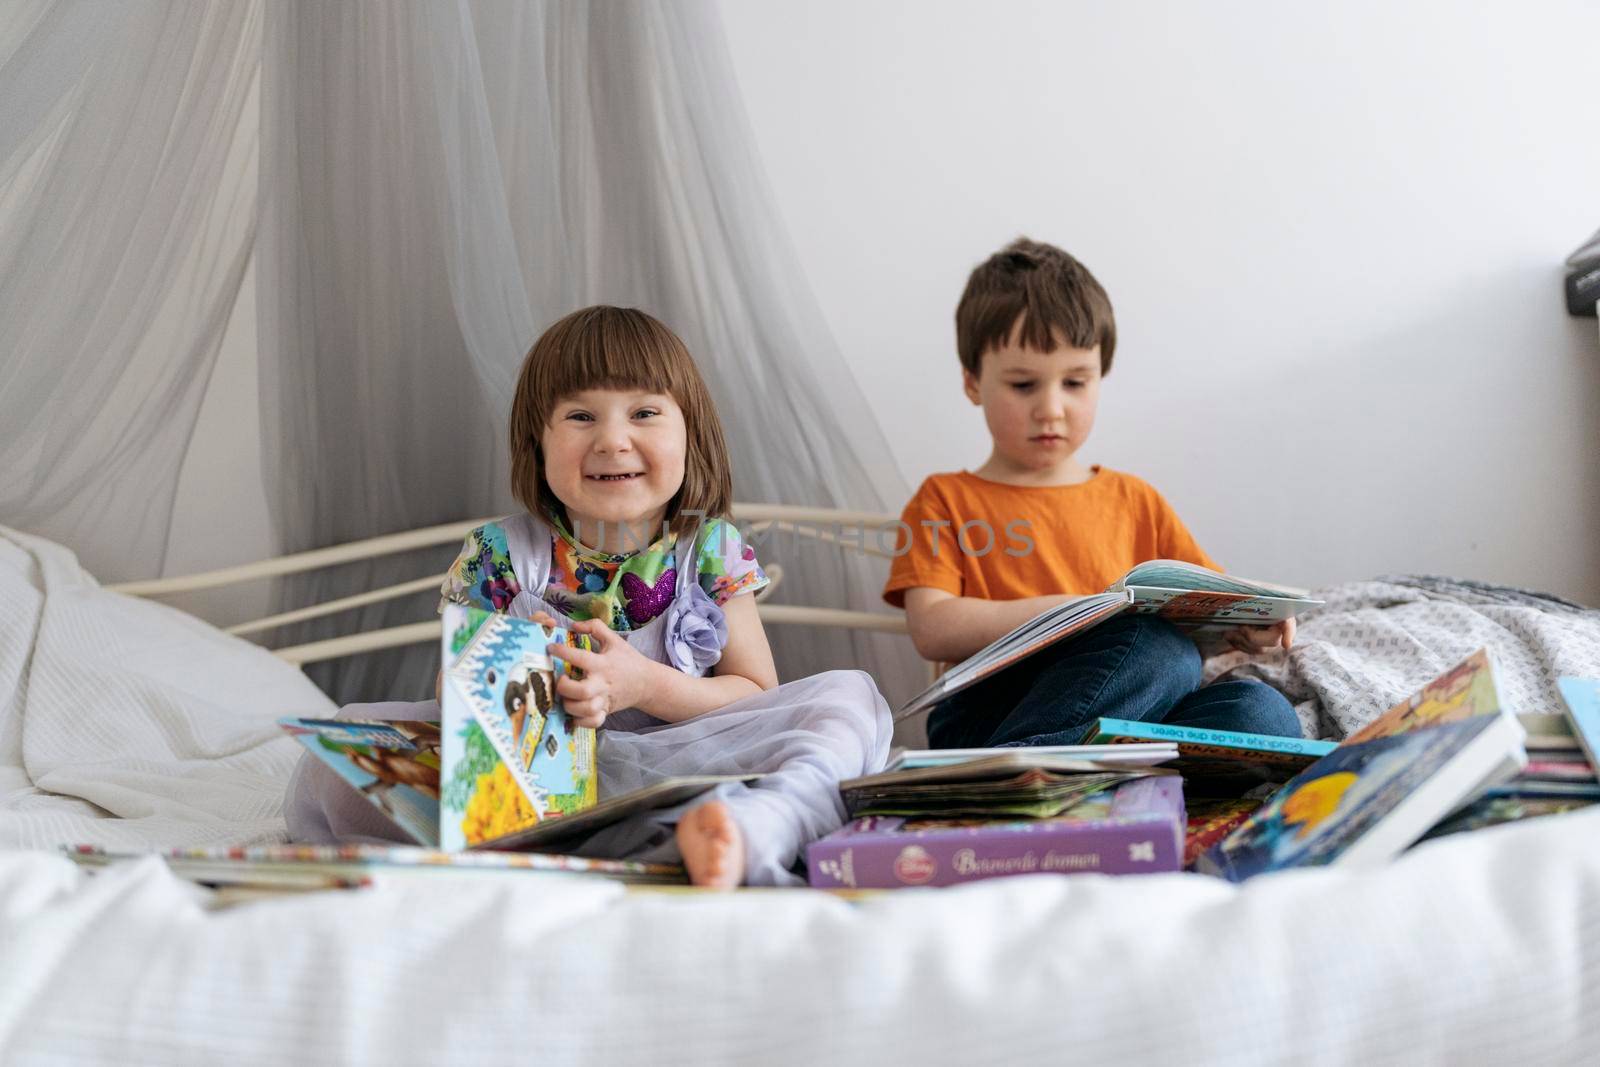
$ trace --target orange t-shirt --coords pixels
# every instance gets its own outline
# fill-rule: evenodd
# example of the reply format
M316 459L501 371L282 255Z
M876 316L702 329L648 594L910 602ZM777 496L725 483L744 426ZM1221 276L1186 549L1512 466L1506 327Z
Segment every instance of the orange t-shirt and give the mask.
M901 520L909 528L910 548L894 558L883 598L894 607L903 607L906 589L927 586L959 596L1004 600L1054 594L1084 595L1103 591L1134 566L1151 559L1173 559L1223 569L1202 550L1169 505L1152 486L1133 476L1095 466L1087 482L1057 486L1018 486L990 481L966 471L929 476L905 508ZM901 528L899 547L905 549L908 531Z

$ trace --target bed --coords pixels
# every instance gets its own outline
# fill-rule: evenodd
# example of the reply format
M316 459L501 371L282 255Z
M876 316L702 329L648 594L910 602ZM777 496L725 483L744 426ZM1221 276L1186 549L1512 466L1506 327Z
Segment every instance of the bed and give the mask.
M58 853L64 842L143 848L282 840L281 795L297 750L272 724L279 716L333 711L296 665L366 647L432 639L434 622L400 633L351 636L344 645L266 650L149 598L167 587L102 588L61 546L0 527L0 1062L437 1062L496 1056L560 1063L1008 1062L1025 1058L1098 1062L1595 1062L1600 1040L1600 808L1438 840L1375 872L1298 871L1234 887L1196 875L1031 877L851 898L809 891L643 891L566 875L382 877L368 890L292 895L225 907L149 858L90 876ZM1328 606L1306 620L1294 654L1248 665L1220 657L1207 670L1252 670L1286 689L1316 733L1337 736L1469 649L1488 643L1505 669L1509 700L1534 710L1554 673L1600 673L1600 614L1547 597L1439 579L1395 578L1323 590ZM763 604L769 622L898 628L894 615L791 614ZM284 573L309 562L302 557L255 566ZM457 526L418 535L459 538Z

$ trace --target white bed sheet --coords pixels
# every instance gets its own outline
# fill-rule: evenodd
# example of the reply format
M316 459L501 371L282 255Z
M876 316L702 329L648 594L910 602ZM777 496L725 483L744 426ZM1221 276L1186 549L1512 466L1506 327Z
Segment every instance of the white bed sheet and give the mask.
M1016 878L942 891L905 891L852 902L808 891L631 894L610 883L536 875L387 877L368 890L290 896L217 911L153 859L90 877L50 852L0 851L0 1063L447 1063L493 1057L552 1063L1107 1062L1597 1062L1600 1049L1600 810L1439 840L1376 872L1308 871L1265 877L1239 888L1198 876ZM129 848L272 840L282 835L281 792L297 749L271 726L279 714L326 714L329 704L297 671L178 612L101 591L61 548L0 529L0 845L37 849L77 840Z
M8 1062L312 1063L537 1062L542 1064L873 1063L1595 1063L1600 1042L1600 813L1577 813L1430 843L1393 865L1361 875L1325 870L1266 877L1239 888L1196 875L1021 877L941 891L901 891L853 903L805 890L645 894L582 878L431 875L208 912L154 859L87 878L64 859L40 854L0 854L0 1048Z
M334 706L302 673L262 649L163 605L106 591L60 546L0 526L0 847L50 847L63 842L133 848L283 840L282 795L299 748L273 722L282 715L329 715Z

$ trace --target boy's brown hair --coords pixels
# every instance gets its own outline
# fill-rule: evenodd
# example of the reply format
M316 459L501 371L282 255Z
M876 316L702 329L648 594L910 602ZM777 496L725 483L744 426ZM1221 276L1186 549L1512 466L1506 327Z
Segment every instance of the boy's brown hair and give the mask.
M1110 371L1116 340L1115 320L1109 296L1085 266L1065 251L1022 236L972 270L956 311L957 350L964 369L978 376L984 352L1006 344L1021 318L1020 344L1041 353L1051 351L1063 344L1080 349L1099 347L1102 376Z
M565 509L545 479L541 437L557 404L564 398L588 389L633 389L670 395L683 411L687 434L684 483L667 506L666 522L674 534L685 534L699 518L726 517L732 501L731 474L726 445L713 399L684 343L665 325L642 310L596 305L567 315L547 329L527 354L516 385L509 424L512 491L529 512L566 522Z

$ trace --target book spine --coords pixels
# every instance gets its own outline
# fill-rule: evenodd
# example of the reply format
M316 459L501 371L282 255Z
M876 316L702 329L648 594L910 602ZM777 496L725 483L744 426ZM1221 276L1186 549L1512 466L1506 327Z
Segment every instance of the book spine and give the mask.
M1338 746L1334 743L1322 740L1251 734L1235 731L1202 729L1147 722L1101 718L1091 743L1115 743L1124 739L1132 741L1158 741L1182 744L1215 746L1239 752L1275 753L1315 757L1326 755Z
M1181 869L1180 812L1169 818L1158 816L1055 828L934 831L916 833L860 831L853 826L813 843L807 851L810 885L822 888L891 888L952 885L989 878L1038 873L1079 873L1130 874L1172 872Z

